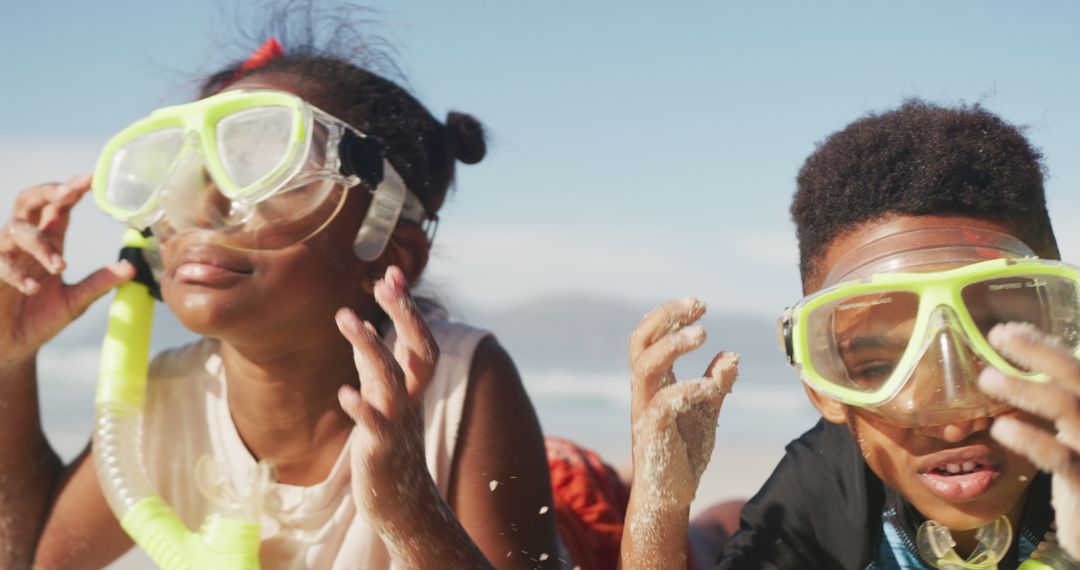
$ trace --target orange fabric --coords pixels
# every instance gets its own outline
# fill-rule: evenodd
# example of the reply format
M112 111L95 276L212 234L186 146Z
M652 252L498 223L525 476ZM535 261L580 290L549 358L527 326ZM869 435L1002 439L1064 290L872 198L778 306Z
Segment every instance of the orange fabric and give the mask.
M630 486L607 464L595 453L568 440L553 436L544 436L553 493L557 530L576 566L582 570L617 570L624 522L630 495ZM687 570L695 570L693 556L687 555ZM690 544L686 548L689 555Z
M594 453L562 438L547 436L545 440L554 500L554 510L560 536L577 566L584 570L613 570L617 567L625 513L629 497L629 488L611 467L606 464Z

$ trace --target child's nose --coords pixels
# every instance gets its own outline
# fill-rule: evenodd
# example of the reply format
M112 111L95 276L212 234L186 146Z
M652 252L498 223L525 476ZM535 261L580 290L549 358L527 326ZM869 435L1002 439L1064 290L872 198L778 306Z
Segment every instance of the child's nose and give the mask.
M217 228L230 217L232 201L220 191L214 182L207 176L201 189L193 199L193 221L196 226L207 228Z
M988 430L991 423L991 418L984 416L971 419L959 421L951 421L947 423L939 425L920 428L923 433L930 436L944 441L948 443L959 443L974 434L983 431Z

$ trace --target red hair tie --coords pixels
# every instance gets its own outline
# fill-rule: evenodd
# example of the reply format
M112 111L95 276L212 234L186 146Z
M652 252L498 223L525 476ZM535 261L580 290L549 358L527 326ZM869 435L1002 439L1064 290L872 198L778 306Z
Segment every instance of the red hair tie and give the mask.
M263 66L272 60L276 58L284 55L284 50L276 38L271 37L267 40L244 61L233 76L233 81L237 80L243 75L248 72Z

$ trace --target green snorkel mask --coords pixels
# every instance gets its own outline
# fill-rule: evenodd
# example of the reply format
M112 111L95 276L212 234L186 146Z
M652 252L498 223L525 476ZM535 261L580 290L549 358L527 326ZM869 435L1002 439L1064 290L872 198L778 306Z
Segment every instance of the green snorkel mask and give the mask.
M981 392L976 385L977 372L988 365L1030 382L1047 382L1047 377L1018 367L992 348L985 337L994 326L1007 322L1026 322L1059 339L1075 354L1080 356L1080 268L1055 260L1037 259L1028 247L1006 234L970 228L940 228L907 231L885 237L859 248L837 263L820 290L804 298L785 311L779 322L782 343L790 363L808 386L825 396L859 408L893 425L916 427L994 416L1009 407Z
M154 274L161 269L156 244L185 232L201 232L221 246L245 250L274 250L297 244L322 231L342 208L347 190L361 186L373 195L353 248L358 258L377 260L400 219L420 224L431 218L383 155L382 145L354 128L289 93L271 90L229 91L189 104L160 109L114 136L105 146L95 171L93 190L98 207L129 226L121 256L136 265L137 278L118 287L103 345L93 441L95 464L105 497L124 530L165 570L213 569L234 570L258 568L263 493L272 479L272 466L260 462L246 482L231 482L208 456L192 466L193 480L210 505L199 532L191 532L153 488L141 459L141 434L149 360L149 343L157 285Z
M326 227L342 207L348 190L361 186L372 194L371 204L355 243L356 256L369 262L379 257L399 219L422 223L432 218L384 157L382 145L341 120L282 90L231 90L195 102L158 109L111 138L104 147L94 172L93 195L100 209L133 228L150 229L159 240L167 240L181 233L213 231L216 245L243 250L276 250L305 241Z

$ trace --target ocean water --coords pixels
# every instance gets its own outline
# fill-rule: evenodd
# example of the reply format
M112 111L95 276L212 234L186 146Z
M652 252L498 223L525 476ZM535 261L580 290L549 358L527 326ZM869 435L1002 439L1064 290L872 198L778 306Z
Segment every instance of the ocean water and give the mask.
M630 461L630 383L628 375L617 373L589 373L555 370L551 371L524 371L522 375L545 433L568 438L597 451L615 465ZM792 381L790 386L765 383L736 383L733 393L725 401L717 426L717 443L721 446L739 446L782 449L783 445L813 425L817 417L800 386Z
M596 451L616 467L630 460L630 378L620 373L577 372L565 370L534 371L524 370L521 374L545 433L567 438ZM39 362L43 422L51 443L64 459L76 457L88 442L92 427L94 390L98 360L98 349L93 347L43 349ZM811 426L817 417L799 385L754 384L736 383L734 392L727 398L718 423L717 434L718 444L778 449Z

